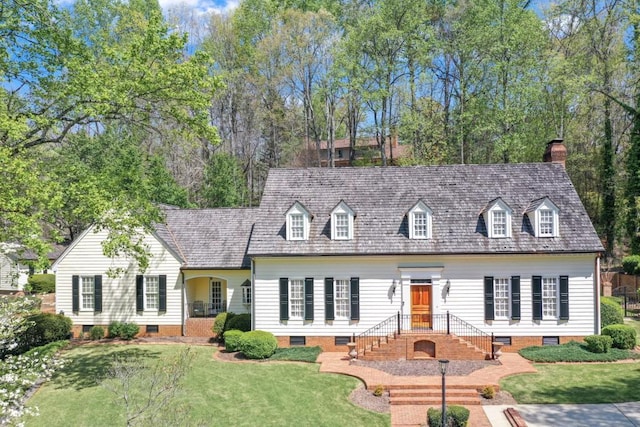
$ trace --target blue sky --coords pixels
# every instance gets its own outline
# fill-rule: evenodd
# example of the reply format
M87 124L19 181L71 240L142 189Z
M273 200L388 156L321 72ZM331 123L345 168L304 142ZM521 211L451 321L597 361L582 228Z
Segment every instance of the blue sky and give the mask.
M226 14L236 8L241 0L159 0L161 7L165 10L175 7L185 6L190 9L194 9L199 12L204 13Z

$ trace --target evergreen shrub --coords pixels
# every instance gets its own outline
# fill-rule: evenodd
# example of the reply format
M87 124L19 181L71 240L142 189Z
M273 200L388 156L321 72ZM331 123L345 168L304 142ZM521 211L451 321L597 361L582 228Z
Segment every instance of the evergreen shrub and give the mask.
M19 351L21 353L35 347L41 346L53 342L68 339L70 333L72 328L72 320L64 315L49 313L37 313L26 318L32 323L23 333L20 340Z
M453 405L446 408L447 427L467 427L469 416L469 410L463 406ZM442 412L440 408L428 408L427 417L427 423L428 427L442 427Z
M92 340L99 340L104 338L105 332L103 327L99 326L96 325L91 328L89 332L89 339Z
M55 292L55 274L34 274L29 277L27 284L28 288L31 292L40 293L51 293Z
M623 258L622 262L622 266L625 273L633 275L637 275L640 274L640 255L631 255Z
M629 350L634 348L636 344L636 330L632 326L624 325L610 325L602 329L602 335L606 335L612 337L612 347L625 350Z
M590 352L595 353L608 353L612 346L613 340L610 336L606 335L591 335L584 338L587 348Z
M240 349L248 359L265 359L273 355L277 347L277 340L271 332L256 330L252 331L246 332L241 336L239 345Z
M225 331L232 330L239 330L245 332L251 331L251 315L248 313L244 313L242 314L238 314L227 320L225 327Z
M224 331L224 335L225 349L230 352L240 351L240 340L242 336L245 332L240 330L232 329L225 332Z
M624 324L624 313L622 308L619 303L615 300L607 297L602 297L600 306L601 312L601 327L603 328L610 325L617 324Z
M231 312L224 312L218 314L215 319L213 325L212 330L214 334L218 339L222 339L224 332L228 329L227 324L234 316L235 318L235 313Z

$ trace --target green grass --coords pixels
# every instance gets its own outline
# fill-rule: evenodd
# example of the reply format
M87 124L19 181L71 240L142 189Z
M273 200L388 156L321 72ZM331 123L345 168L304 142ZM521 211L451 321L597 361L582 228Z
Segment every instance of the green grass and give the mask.
M321 352L321 348L318 346L314 347L300 347L280 348L276 349L275 353L268 360L294 361L309 362L315 362L318 356Z
M350 425L355 426L389 426L390 415L371 412L351 404L348 399L349 394L358 384L358 380L350 377L319 373L318 364L278 363L232 363L217 361L211 356L215 349L195 346L193 350L195 354L193 365L185 380L186 386L178 404L189 404L189 410L184 416L182 425L287 426L309 425L320 426ZM77 347L65 353L66 365L28 401L28 406L38 406L41 416L26 419L26 426L105 426L124 425L123 410L113 403L113 396L99 384L116 353L142 356L150 360L163 360L180 350L180 346L126 345L96 345Z
M563 345L553 346L536 346L524 348L519 353L525 358L537 362L610 362L628 359L640 359L640 354L625 350L616 349L612 348L608 353L593 353L587 350L586 345L575 342L571 342Z
M519 404L536 403L579 403L613 403L635 401L639 399L638 391L640 387L640 361L631 363L583 364L557 364L543 365L535 364L538 374L524 374L503 379L500 383L502 389L510 392Z

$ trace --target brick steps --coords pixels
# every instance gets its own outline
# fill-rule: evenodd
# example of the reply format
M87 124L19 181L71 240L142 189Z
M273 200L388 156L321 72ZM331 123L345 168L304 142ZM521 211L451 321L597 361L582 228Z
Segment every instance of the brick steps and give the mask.
M393 389L390 392L390 405L427 405L434 406L441 405L442 401L441 389L405 389L401 390ZM446 396L446 401L447 405L480 405L481 403L477 390L468 388L460 388L458 389L447 389Z
M364 354L361 350L358 357L363 360L378 361L422 359L445 358L453 360L483 360L489 357L486 353L469 342L454 335L419 333L402 334L396 337L392 335L382 337L366 344ZM425 353L423 349L414 348L421 342L433 342L431 354Z

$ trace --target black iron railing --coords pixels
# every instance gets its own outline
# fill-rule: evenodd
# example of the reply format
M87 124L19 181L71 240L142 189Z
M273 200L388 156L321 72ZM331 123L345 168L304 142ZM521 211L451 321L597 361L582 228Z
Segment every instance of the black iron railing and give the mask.
M383 343L386 343L390 337L395 338L400 334L400 312L392 316L380 323L357 336L353 336L356 343L356 349L359 354L364 354L373 348L378 347Z
M381 343L387 342L390 337L395 338L404 333L423 333L453 335L470 343L493 357L493 335L483 331L454 315L448 312L444 314L411 314L403 315L399 313L387 319L357 336L354 337L358 354L365 354L373 348L379 347Z
M188 311L189 317L215 317L222 312L226 312L226 301L219 303L206 303L202 301L195 301L187 304Z

